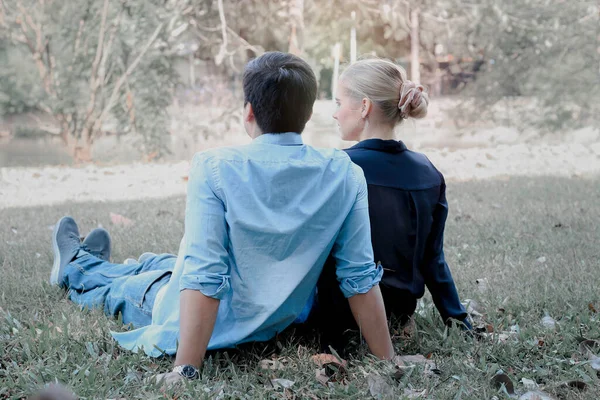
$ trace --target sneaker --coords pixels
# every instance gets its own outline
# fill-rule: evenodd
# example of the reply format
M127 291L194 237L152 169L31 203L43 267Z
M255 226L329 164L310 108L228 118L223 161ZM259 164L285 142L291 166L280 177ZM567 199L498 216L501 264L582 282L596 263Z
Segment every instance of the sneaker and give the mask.
M82 244L82 248L87 251L91 254L101 259L106 261L110 261L111 249L111 239L109 233L105 229L101 228L96 228L89 233L84 240Z
M131 265L138 264L138 260L137 260L133 258L128 258L124 260L123 264L126 265Z
M50 277L50 284L55 285L60 285L63 279L64 269L77 255L81 247L78 226L72 217L64 217L57 222L54 228L52 240L54 256L54 261Z

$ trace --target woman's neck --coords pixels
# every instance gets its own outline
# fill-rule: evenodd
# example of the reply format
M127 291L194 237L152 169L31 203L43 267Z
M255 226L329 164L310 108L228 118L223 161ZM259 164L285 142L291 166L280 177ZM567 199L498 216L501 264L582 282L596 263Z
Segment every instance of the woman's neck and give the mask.
M360 136L360 141L371 139L394 140L396 139L396 135L393 127L385 126L367 126L365 130L364 129Z

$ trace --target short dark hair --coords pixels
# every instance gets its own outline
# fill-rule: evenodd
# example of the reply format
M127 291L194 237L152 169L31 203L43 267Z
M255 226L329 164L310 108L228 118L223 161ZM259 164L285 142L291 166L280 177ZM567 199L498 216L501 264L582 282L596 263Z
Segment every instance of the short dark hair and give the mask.
M249 62L244 70L243 83L245 104L251 103L257 124L263 133L274 133L295 132L300 133L304 130L306 122L310 119L317 92L317 81L314 73L307 63L299 57L291 54L279 52L267 52Z

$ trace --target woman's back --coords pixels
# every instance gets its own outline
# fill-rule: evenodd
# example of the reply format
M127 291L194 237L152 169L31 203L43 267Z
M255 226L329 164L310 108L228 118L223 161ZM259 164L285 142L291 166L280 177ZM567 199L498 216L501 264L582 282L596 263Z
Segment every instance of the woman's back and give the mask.
M421 297L424 292L426 265L435 251L434 244L430 235L436 224L442 224L446 221L434 220L438 207L446 208L445 201L440 205L444 191L444 181L442 176L424 155L410 151L402 142L392 140L370 139L361 142L351 148L346 150L353 162L360 166L364 171L368 186L371 229L375 260L382 263L384 271L383 285L408 292L416 298Z

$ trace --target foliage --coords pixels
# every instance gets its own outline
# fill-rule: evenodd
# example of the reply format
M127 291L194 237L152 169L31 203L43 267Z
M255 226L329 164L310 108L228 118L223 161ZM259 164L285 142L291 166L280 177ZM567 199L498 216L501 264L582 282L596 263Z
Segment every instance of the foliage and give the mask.
M17 114L35 109L39 99L43 97L43 91L40 86L35 84L37 81L37 72L29 60L23 61L28 55L20 49L12 46L8 43L4 41L0 41L0 63L3 67L0 70L0 115Z
M15 3L3 1L1 10L2 32L5 41L9 40L29 53L30 64L35 66L38 73L36 86L42 88L43 94L36 103L36 107L54 116L60 125L61 137L74 157L84 161L91 159L91 147L95 139L105 130L111 117L117 117L120 123L114 130L118 132L132 130L146 137L163 137L167 132L166 105L170 104L173 75L166 53L166 40L169 33L163 28L173 13L173 6L162 1L106 1L80 0L67 2L36 0L23 0Z
M598 125L600 112L600 11L597 1L591 0L572 1L554 0L524 0L517 2L499 2L487 0L469 11L477 22L473 30L471 46L482 51L488 61L487 68L465 94L474 96L479 108L490 111L493 105L509 97L524 97L537 99L536 113L529 109L515 109L511 112L525 114L526 119L542 128L553 130L561 129L567 126L576 127L588 124Z

